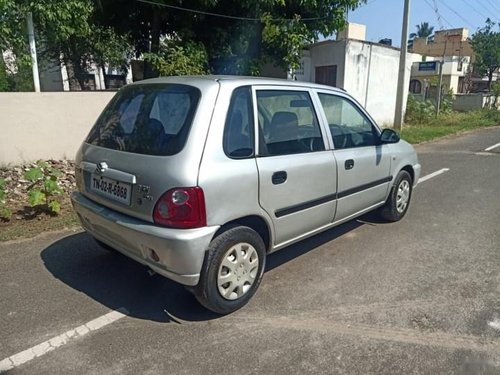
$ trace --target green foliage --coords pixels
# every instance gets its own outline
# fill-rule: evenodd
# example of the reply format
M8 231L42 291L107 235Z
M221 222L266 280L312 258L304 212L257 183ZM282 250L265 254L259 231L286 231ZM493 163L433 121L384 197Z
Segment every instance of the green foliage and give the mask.
M344 28L346 24L345 15L347 10L355 8L366 1L352 0L342 0L338 1L324 0L305 0L298 4L279 0L271 1L271 5L261 18L263 23L262 42L264 53L272 59L276 64L285 68L296 69L300 67L301 52L305 46L318 40L321 34L327 36Z
M300 65L301 52L305 45L310 41L312 36L308 31L306 24L300 21L300 17L296 15L291 21L272 21L272 15L268 13L262 18L265 25L262 36L262 40L267 46L269 53L275 55L280 54L282 58L280 65L285 68L298 69Z
M466 112L458 112L452 111L442 114L436 118L436 117L423 121L407 124L402 131L402 138L411 143L419 143L432 140L441 137L479 128L500 125L500 111L483 109L481 110Z
M412 39L419 37L427 37L431 36L434 31L434 27L430 26L428 22L423 22L419 25L416 25L417 31L416 33L412 33L408 36Z
M144 59L150 63L160 76L185 75L202 75L208 73L208 59L207 54L202 44L190 42L184 43L174 40L170 40L163 43L158 54L148 53L144 55Z
M130 48L126 34L117 34L112 27L100 24L97 20L95 0L40 0L36 1L24 0L0 0L0 50L10 50L15 56L16 69L31 65L26 34L26 14L32 12L37 39L37 47L39 55L39 63L59 61L67 66L71 86L75 89L82 88L83 80L82 73L86 73L93 62L102 65L106 63L114 67L120 67L126 63ZM14 90L25 91L24 80L20 82ZM18 80L23 77L16 77Z
M405 122L411 124L428 122L436 118L436 109L435 105L432 101L428 100L423 100L418 97L414 96L410 94L408 98L405 116ZM443 97L441 101L440 110L440 116L451 113L453 110L453 98L450 92L448 92L448 97Z
M487 19L485 27L484 27L471 36L471 44L475 54L474 70L479 74L488 76L488 86L491 90L491 84L494 71L500 67L500 24L497 24L489 19Z
M497 102L500 97L500 82L495 82L497 83L493 83L491 87L491 90L493 94L493 107L496 109L500 109L498 106Z
M29 53L27 45L27 41L25 37L26 33L26 25L25 18L27 11L27 1L17 0L0 0L0 51L11 51L16 54L19 59L23 60Z
M63 189L60 187L58 179L61 175L61 171L53 167L48 162L42 161L38 161L35 167L31 168L25 172L25 178L32 183L28 189L28 200L31 207L42 206L50 212L57 214L60 210L60 204L55 200L55 196L59 195L63 193Z
M0 92L9 91L10 86L7 72L5 63L1 54L0 55Z
M185 46L194 43L203 45L208 55L209 71L220 74L258 75L263 63L270 62L286 68L298 66L301 51L308 44L318 39L322 35L328 36L344 27L346 10L354 9L366 0L305 0L301 1L267 0L257 1L243 0L239 1L227 0L194 0L181 6L199 11L225 15L229 17L221 17L177 10L152 4L139 4L135 2L123 0L120 7L115 5L116 1L108 0L101 0L103 12L108 20L116 20L115 29L123 31L130 30L129 36L137 53L150 53L163 55L159 41L161 35L177 40L180 45ZM164 0L156 2L172 5L177 4Z
M10 220L12 213L10 209L6 207L5 202L7 196L6 187L6 182L4 179L0 178L0 219L3 220Z
M436 111L434 104L428 100L421 100L410 94L408 98L405 117L405 123L419 123L423 122L428 121L435 117Z
M258 75L264 63L271 62L286 68L298 68L301 51L306 45L343 28L346 22L345 17L347 10L356 8L367 0L304 0L300 1L268 0L256 1L246 0L193 0L185 4L179 1L155 0L160 4L184 6L198 11L224 15L229 17L223 17L180 10L153 4L140 3L135 0L0 0L0 49L13 51L17 57L16 61L29 63L25 26L26 12L32 12L37 36L41 60L59 60L67 66L71 89L77 89L83 86L83 75L94 62L101 67L106 63L119 68L128 60L132 51L138 56L144 54L154 67L163 74L191 74L207 73ZM166 46L161 44L159 40L167 40Z

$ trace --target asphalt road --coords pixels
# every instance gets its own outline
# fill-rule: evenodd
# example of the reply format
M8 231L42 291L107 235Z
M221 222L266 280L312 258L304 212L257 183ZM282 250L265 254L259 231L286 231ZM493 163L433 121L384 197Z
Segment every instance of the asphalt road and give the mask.
M500 131L498 127L417 147L424 175L443 170L440 174L421 183L415 191L409 213L402 222L391 224L380 223L374 215L368 215L273 254L268 259L268 268L258 293L245 308L229 316L219 317L201 308L193 297L181 287L159 276L150 276L144 268L125 258L100 250L84 232L49 233L35 239L0 244L0 367L13 374L298 374L312 373L339 374L413 374L500 374L500 147L484 153L486 148L500 142ZM127 315L109 313L119 309Z

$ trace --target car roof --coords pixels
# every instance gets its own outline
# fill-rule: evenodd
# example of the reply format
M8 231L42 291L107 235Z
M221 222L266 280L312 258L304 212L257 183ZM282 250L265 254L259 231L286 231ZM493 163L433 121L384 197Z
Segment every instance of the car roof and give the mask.
M227 75L198 75L196 76L173 76L153 78L134 82L133 85L140 84L178 83L197 86L220 82L240 83L242 85L282 85L306 88L314 88L331 90L341 92L346 92L343 89L325 85L309 82L267 77L239 76Z

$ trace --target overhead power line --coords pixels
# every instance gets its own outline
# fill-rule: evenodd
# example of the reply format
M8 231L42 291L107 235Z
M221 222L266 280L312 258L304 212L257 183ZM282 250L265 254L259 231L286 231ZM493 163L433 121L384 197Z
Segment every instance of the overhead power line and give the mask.
M492 2L492 0L485 0L494 8L498 8L498 5Z
M492 0L487 0L490 5L491 3L492 7L496 8L500 8L497 4L493 3Z
M444 0L440 0L440 3L445 6L445 7L456 15L463 21L471 27L474 28L477 27L471 23L471 22L466 19L452 8L445 3Z
M463 2L476 12L478 14L486 19L489 17L485 15L483 14L485 13L483 13L478 10L471 4L470 3L470 2L466 0L462 0L462 2Z
M441 31L443 28L443 24L441 20L441 17L439 13L436 0L433 0L434 10L436 14L437 18L438 26L439 24Z
M177 6L161 3L156 2L148 0L136 0L139 2L157 6L169 8L187 12L206 15L215 17L231 19L239 20L244 21L251 21L253 22L262 20L259 18L254 18L235 16L205 11ZM326 16L321 17L300 18L301 21L311 21L322 20L330 17ZM276 19L270 19L270 21L294 21L295 19L278 18Z
M447 23L449 27L453 28L454 26L445 18L440 14L436 6L436 8L428 1L430 0L424 0L429 7L436 13L436 17L439 24L439 20L441 19ZM443 27L440 28L443 29Z
M485 10L489 13L496 14L498 15L499 14L498 5L496 5L493 3L489 1L486 3L480 2L482 1L477 0L476 2ZM498 16L496 17L491 17L491 16L488 18L494 18L498 19ZM488 4L488 6L485 5Z

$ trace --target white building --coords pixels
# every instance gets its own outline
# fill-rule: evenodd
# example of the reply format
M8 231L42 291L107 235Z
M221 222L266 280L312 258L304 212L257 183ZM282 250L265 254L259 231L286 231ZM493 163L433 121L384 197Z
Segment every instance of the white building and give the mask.
M131 69L128 69L128 73L125 77L114 69L107 68L105 75L102 69L93 64L84 77L85 85L84 90L106 90L106 86L109 88L117 88L126 83L132 83ZM42 63L39 66L40 87L42 91L70 91L67 69L64 64L56 63ZM104 84L107 79L108 85Z
M400 50L387 45L365 41L365 26L351 23L345 30L339 33L336 40L327 40L312 45L304 52L301 62L301 69L295 72L295 79L325 84L342 88L355 97L369 112L380 126L391 126L394 122L399 64ZM411 67L413 62L421 60L421 55L407 54L407 76L404 97L407 97ZM406 99L403 106L406 107Z
M442 59L435 57L428 57L423 61L418 61L413 63L411 71L410 90L413 94L420 94L429 97L429 88L437 88L438 84L440 66ZM470 56L445 56L443 64L443 70L442 87L444 92L451 90L454 94L459 93L464 93L466 90L466 84L465 79L470 70Z

